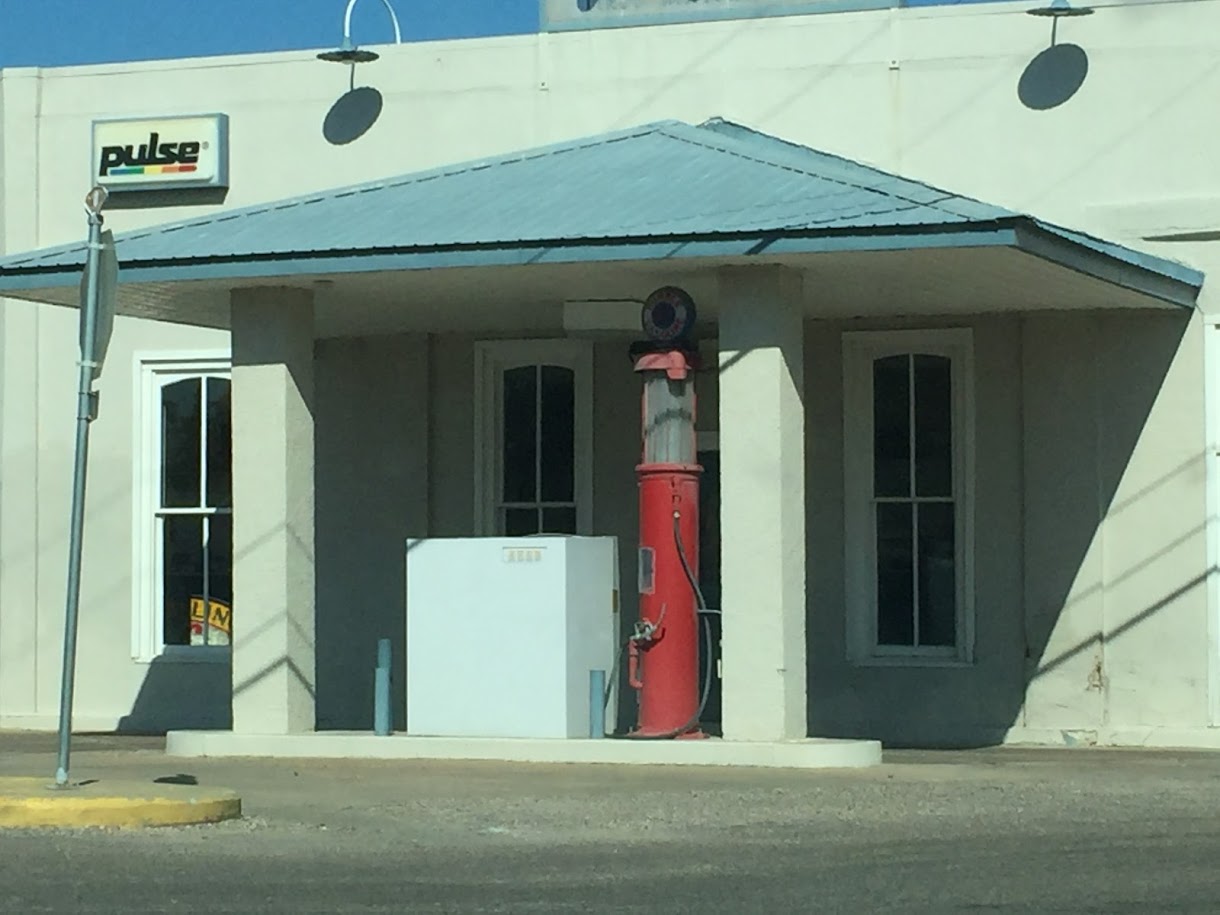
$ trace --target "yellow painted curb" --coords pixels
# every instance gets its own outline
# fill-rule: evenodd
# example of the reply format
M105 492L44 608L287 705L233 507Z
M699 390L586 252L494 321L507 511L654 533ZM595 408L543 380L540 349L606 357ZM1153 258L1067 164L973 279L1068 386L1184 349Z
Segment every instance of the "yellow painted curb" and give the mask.
M85 828L92 827L131 828L211 823L241 817L241 798L232 791L188 785L111 781L85 782L64 790L51 788L52 778L5 778L0 778L0 828Z

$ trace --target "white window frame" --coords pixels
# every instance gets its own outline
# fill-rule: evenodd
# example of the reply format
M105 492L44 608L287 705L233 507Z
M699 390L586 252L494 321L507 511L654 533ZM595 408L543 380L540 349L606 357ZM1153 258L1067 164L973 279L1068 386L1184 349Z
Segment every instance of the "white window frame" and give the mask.
M160 409L159 392L166 376L196 376L231 377L231 351L219 350L157 352L136 352L134 362L133 528L132 605L131 655L136 661L148 663L159 657L171 657L180 661L226 663L231 655L231 646L165 645L163 635L163 610L157 602L158 583L162 568L153 518L159 507L158 493L160 480L159 449Z
M478 536L497 536L497 506L502 464L501 400L503 371L521 366L545 364L567 367L574 372L575 393L574 408L574 488L577 534L588 535L593 532L593 440L592 345L587 341L564 339L480 341L475 344L475 470L474 489L475 529Z
M968 327L902 331L856 331L843 333L844 482L845 492L845 589L848 659L858 665L957 666L973 664L975 618L974 609L974 466L975 432L973 334ZM951 360L957 609L955 646L882 646L877 644L876 526L873 503L873 362L878 358L911 354L946 356Z

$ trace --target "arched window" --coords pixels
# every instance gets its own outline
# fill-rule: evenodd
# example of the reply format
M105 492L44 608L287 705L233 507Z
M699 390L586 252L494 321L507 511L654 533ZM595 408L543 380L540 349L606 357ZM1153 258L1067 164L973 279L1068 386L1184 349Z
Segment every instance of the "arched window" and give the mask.
M969 660L972 623L970 611L972 448L970 332L966 331L846 334L844 347L847 588L852 654L858 659L915 658Z
M592 427L591 356L587 346L572 340L488 342L479 345L476 362L479 397L476 425L476 510L478 533L485 535L508 536L590 533L592 513L591 432Z

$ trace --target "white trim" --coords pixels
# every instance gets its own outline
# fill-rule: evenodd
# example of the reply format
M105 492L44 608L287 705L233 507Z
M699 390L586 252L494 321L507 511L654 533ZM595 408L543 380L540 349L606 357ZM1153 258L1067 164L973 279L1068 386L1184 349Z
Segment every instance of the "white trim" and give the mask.
M1204 333L1203 344L1205 462L1205 511L1206 571L1205 601L1207 617L1207 664L1209 725L1220 726L1220 567L1220 457L1220 351L1220 315L1208 315L1203 318Z
M859 665L961 666L973 663L974 639L974 540L975 428L973 334L968 328L897 331L856 331L843 333L843 419L845 542L844 561L848 659ZM950 357L953 397L955 529L958 606L956 646L950 647L905 648L876 645L875 517L871 510L873 437L872 364L876 358L912 353L940 355Z
M138 662L149 663L163 655L173 655L175 660L184 660L193 653L198 655L191 660L218 661L229 656L228 647L221 647L219 652L202 647L163 645L161 614L157 612L155 595L161 560L155 547L157 538L149 521L155 513L157 469L152 466L157 452L156 432L158 427L156 394L161 385L158 379L163 375L228 374L231 364L231 351L226 349L171 351L138 351L133 354L133 476L131 657Z
M593 350L590 341L565 339L479 341L475 343L474 508L475 534L481 536L493 536L496 532L496 499L500 449L499 408L499 377L506 369L526 365L552 364L571 368L575 376L575 441L574 462L577 533L584 535L593 534Z

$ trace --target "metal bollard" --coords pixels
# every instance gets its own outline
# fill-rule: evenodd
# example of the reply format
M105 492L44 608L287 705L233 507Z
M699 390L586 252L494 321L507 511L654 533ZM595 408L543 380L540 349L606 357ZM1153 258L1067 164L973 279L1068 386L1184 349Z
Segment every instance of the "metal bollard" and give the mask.
M590 715L589 734L590 738L596 739L605 738L605 707L606 701L605 688L606 676L604 670L589 670L589 701Z
M392 732L392 726L390 702L391 668L391 639L379 639L374 684L374 731L377 736L389 736Z

